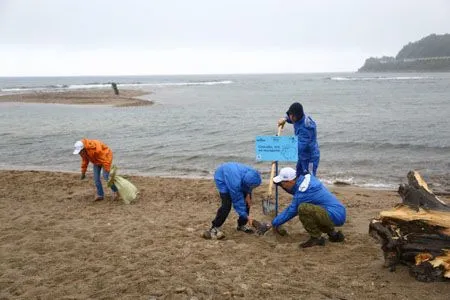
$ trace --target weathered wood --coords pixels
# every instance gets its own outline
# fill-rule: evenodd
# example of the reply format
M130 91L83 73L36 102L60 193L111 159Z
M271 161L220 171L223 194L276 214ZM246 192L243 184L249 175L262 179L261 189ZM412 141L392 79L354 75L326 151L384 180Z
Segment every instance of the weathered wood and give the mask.
M411 266L410 270L410 274L414 276L417 280L426 282L437 281L442 281L450 279L450 252L446 251L443 255L438 256L434 256L429 253L423 253L416 256L416 261L415 265Z
M408 180L408 184L404 185L405 184L400 185L398 192L402 198L403 203L418 210L421 207L426 209L446 211L450 211L450 207L444 202L435 195L433 193L426 183L417 171L410 171L407 175Z
M391 227L383 225L381 221L373 218L369 226L369 234L382 244L382 248L385 261L383 266L389 268L391 272L395 271L396 265L400 263L400 253L397 248L398 239L396 236L394 239L395 231Z
M383 211L380 213L380 217L384 222L394 224L405 229L403 230L409 233L410 232L420 232L439 233L446 235L450 235L450 212L437 211L424 209L420 208L416 211L405 205L399 205L395 208L387 211ZM410 230L405 228L410 227Z
M427 184L417 172L412 171L408 173L408 184L399 186L399 193L403 202L390 210L380 212L379 218L371 220L369 227L369 233L382 244L385 261L385 266L394 271L397 264L401 263L410 267L410 274L420 281L450 280L450 208L446 203L435 196Z

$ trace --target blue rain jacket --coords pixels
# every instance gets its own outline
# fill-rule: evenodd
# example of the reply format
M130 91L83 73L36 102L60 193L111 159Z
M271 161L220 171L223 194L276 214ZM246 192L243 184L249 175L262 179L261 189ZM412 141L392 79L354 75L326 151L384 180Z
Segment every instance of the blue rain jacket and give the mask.
M330 217L335 226L341 226L345 223L346 217L346 209L334 195L316 178L310 174L299 176L293 188L293 198L291 204L276 217L272 220L272 226L277 227L283 224L298 215L298 208L301 203L308 203L317 205L325 209Z
M307 160L311 162L320 160L320 153L319 146L317 141L317 137L316 122L310 117L305 114L302 118L293 124L294 128L294 132L298 139L298 159L296 168L297 174L303 174L303 168L301 164L301 161ZM286 121L291 124L293 123L287 115Z
M262 180L258 171L244 164L233 162L229 162L223 164L218 167L215 173L214 178L219 193L229 193L232 200L232 203L235 210L240 217L248 218L244 193L248 194L252 193L252 189L260 185Z

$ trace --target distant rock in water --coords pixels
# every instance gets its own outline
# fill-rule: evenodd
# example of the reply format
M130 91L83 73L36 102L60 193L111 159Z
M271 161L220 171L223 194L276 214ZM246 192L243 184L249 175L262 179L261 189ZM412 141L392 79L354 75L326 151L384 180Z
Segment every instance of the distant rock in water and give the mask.
M432 34L418 41L405 45L395 57L384 56L380 58L376 58L372 57L367 59L362 67L357 72L450 72L450 34L438 35Z

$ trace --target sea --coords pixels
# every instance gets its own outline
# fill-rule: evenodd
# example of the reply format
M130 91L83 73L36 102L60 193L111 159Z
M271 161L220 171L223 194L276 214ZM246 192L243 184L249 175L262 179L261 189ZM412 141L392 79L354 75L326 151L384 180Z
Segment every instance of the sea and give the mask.
M74 143L82 138L102 140L114 150L114 161L121 174L171 177L212 178L215 168L223 162L236 161L251 165L262 172L264 180L268 180L271 162L255 160L255 141L257 136L277 134L277 119L283 117L292 102L301 102L305 112L316 121L321 155L318 176L325 184L339 183L371 188L394 189L405 182L408 171L416 170L435 187L450 191L450 73L320 73L312 74L187 75L179 76L109 76L87 77L0 77L0 96L20 93L107 89L111 89L111 82L116 82L119 89L138 89L147 92L141 99L154 101L154 106L118 107L87 105L0 103L0 169L65 171L80 172L80 157L72 154ZM293 136L292 126L287 124L281 135ZM295 168L295 162L280 162L279 167L291 166Z

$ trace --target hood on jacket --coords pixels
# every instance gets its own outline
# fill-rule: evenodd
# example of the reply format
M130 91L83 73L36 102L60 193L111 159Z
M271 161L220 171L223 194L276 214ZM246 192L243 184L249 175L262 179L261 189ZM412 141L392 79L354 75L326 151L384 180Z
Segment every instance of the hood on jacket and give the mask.
M303 107L300 103L296 102L291 105L286 113L289 117L290 114L294 115L297 119L298 120L302 119L304 115L304 112Z
M245 174L243 178L243 184L250 190L260 185L262 181L260 174L257 171L249 169Z

